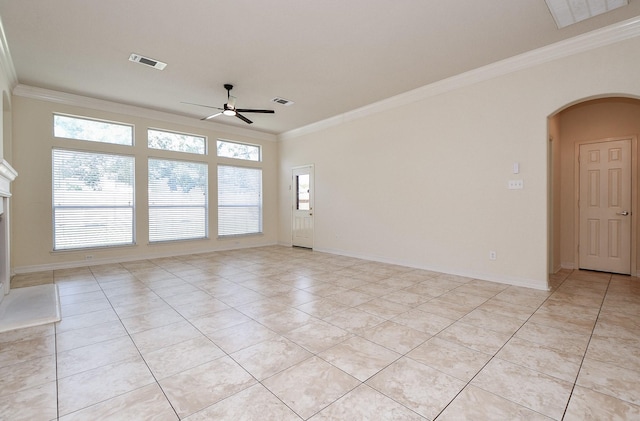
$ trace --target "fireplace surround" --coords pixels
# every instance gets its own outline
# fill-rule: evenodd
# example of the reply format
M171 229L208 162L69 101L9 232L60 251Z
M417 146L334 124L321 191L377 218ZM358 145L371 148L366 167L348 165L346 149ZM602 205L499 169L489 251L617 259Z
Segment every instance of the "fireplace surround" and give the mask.
M6 160L2 159L0 163L0 332L35 326L60 321L60 307L57 287L55 284L41 285L11 290L10 285L11 276L10 243L11 238L10 227L10 213L11 183L17 177L17 173Z

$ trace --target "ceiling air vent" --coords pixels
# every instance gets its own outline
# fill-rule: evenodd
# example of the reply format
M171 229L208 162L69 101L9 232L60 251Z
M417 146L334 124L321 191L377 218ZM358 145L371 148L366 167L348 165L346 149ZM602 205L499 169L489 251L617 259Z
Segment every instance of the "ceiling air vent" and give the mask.
M271 101L282 105L289 106L294 104L294 102L280 97L276 97L271 100Z
M154 68L159 70L163 70L165 68L167 64L154 59L149 58L133 53L129 56L129 60L135 62L143 64Z
M628 5L629 0L546 0L549 9L559 29L587 19L610 11L614 9Z

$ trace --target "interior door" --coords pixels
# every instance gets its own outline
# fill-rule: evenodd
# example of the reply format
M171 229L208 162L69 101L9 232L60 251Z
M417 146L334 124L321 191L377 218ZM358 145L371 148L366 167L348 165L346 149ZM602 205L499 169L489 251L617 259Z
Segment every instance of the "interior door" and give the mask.
M313 188L313 165L298 167L292 169L292 210L292 245L298 247L313 248L314 225L313 212L314 201Z
M579 160L579 268L625 274L631 273L631 173L631 139L626 139L580 145Z

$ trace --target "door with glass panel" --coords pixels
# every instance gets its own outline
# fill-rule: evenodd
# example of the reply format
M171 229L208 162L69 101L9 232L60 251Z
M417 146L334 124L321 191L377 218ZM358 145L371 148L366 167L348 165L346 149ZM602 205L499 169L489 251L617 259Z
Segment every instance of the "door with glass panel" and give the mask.
M292 209L292 245L298 247L313 248L314 223L313 214L314 199L313 192L313 165L292 168Z

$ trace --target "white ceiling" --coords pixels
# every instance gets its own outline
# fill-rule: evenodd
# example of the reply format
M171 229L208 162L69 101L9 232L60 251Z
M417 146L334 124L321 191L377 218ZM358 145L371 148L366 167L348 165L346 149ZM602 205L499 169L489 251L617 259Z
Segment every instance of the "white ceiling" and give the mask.
M276 114L245 114L255 122L250 127L235 117L216 117L214 121L276 134L283 133L506 58L640 15L640 0L630 0L629 5L558 30L544 0L465 0L447 1L425 0L232 0L136 0L0 0L0 15L19 83L32 86L165 111L198 119L212 113L210 109L184 104L180 101L220 106L227 101L223 83L233 83L238 108L272 108ZM168 63L165 70L161 71L127 60L132 52ZM288 107L270 102L276 95L293 101L295 105Z

